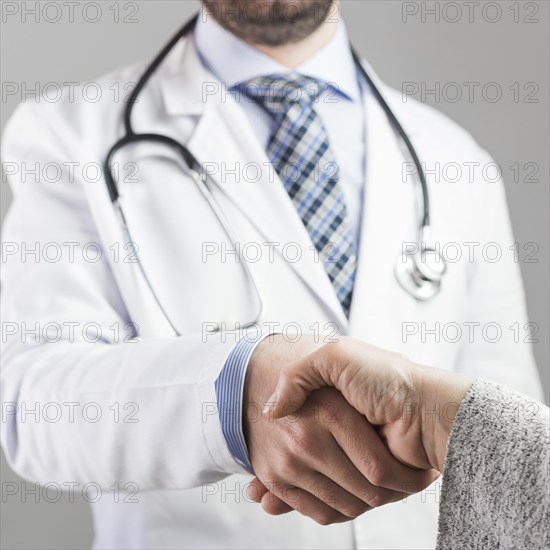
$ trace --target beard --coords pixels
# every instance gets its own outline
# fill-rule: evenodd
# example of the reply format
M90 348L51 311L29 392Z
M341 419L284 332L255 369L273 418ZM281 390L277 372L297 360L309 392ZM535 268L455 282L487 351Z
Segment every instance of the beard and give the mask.
M213 17L221 26L239 38L249 43L270 46L279 46L301 41L315 31L326 19L336 5L336 0L202 0L208 14Z

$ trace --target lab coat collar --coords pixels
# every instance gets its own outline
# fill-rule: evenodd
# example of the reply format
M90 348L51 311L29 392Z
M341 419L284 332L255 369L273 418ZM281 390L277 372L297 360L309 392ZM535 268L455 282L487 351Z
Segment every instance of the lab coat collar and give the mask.
M163 65L163 69L159 72L161 92L166 112L170 115L185 115L189 116L196 115L200 116L204 113L206 104L205 97L211 86L216 86L215 78L205 69L198 56L192 39L188 37L179 42L168 56Z

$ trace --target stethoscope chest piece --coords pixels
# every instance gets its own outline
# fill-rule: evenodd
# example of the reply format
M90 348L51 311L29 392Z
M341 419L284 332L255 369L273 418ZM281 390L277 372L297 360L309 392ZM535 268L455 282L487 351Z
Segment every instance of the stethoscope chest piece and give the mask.
M409 294L419 301L427 301L432 299L440 292L442 284L442 280L446 272L446 261L438 251L432 248L427 248L412 254L404 256L400 254L396 261L394 270L396 278L402 288Z

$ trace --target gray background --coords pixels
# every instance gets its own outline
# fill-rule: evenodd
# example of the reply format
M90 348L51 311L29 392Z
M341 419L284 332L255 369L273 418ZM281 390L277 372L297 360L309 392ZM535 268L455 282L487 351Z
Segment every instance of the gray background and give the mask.
M474 2L473 23L464 4L452 2L404 2L393 0L343 0L343 11L349 32L357 48L371 63L382 79L401 90L403 82L424 82L432 88L434 83L497 82L503 90L502 100L488 103L478 92L472 102L464 99L454 103L428 95L427 101L469 130L503 167L516 240L521 243L534 242L539 245L538 263L522 263L530 318L540 326L535 352L548 399L549 331L548 213L549 140L549 2L488 2L494 6L483 14L481 2ZM2 19L2 82L26 83L31 89L35 83L84 81L140 59L148 59L199 5L197 1L139 1L134 23L114 23L113 0L101 1L103 16L97 23L86 23L76 7L74 23L69 21L66 13L58 23L32 19L22 23L21 15ZM30 495L23 504L19 496L2 500L1 531L1 548L87 548L92 539L91 516L83 499L69 505L67 497L56 504L44 502L36 503ZM514 182L507 167L516 163L534 162L539 166L538 183L522 182L526 173L522 171L519 183ZM403 21L404 7L433 8L440 5L440 22L427 13L423 20L420 13ZM18 97L9 97L0 104L2 126L19 101ZM525 103L522 86L529 82L538 84L537 103ZM2 459L2 482L20 481ZM2 216L9 206L10 192L2 182ZM133 3L119 2L120 16L129 16ZM508 86L520 83L520 101L516 102ZM462 7L462 15L455 23L457 4ZM515 8L519 8L519 22L515 21Z

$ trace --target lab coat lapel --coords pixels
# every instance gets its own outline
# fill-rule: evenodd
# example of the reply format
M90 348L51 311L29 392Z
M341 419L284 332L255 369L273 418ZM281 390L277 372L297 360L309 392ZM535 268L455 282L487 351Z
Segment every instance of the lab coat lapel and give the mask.
M255 227L266 243L279 243L274 249L279 252L289 246L300 253L300 260L286 262L325 306L339 324L342 333L346 333L348 321L321 262L317 260L310 237L280 179L274 170L263 148L257 139L243 110L226 92L210 73L203 68L191 41L187 41L183 61L183 72L166 80L163 94L167 111L173 115L181 114L200 115L196 126L187 145L192 153L204 167L208 168L219 191L223 192ZM178 87L181 93L184 80L186 96L183 100L174 92ZM254 181L246 175L255 172ZM270 281L266 283L276 285L278 281Z
M404 242L415 242L417 238L416 229L419 218L415 212L417 203L415 189L416 182L404 176L404 164L407 158L401 147L401 142L392 127L383 110L371 93L365 93L364 97L367 126L366 182L363 201L362 222L357 273L352 306L350 314L350 334L364 336L366 329L382 317L389 315L402 298L402 292L397 283L393 272L395 264ZM389 301L390 295L394 301Z

